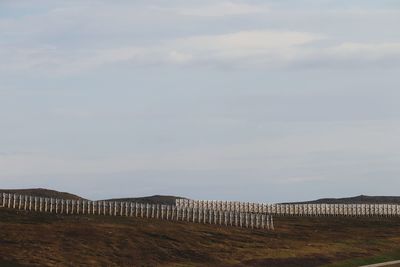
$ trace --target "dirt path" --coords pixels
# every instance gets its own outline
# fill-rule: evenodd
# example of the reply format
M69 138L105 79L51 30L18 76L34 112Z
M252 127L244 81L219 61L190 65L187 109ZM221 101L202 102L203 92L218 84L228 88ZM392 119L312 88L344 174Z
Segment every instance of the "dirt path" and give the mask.
M360 266L363 267L400 267L400 261L393 261L389 262L382 263L370 265Z

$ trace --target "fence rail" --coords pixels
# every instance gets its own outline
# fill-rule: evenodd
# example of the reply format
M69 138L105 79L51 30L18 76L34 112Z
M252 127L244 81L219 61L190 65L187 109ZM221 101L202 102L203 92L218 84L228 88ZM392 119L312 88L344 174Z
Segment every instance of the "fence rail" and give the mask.
M386 216L384 217L400 216L400 205L396 204L272 204L229 201L189 200L191 199L176 199L176 207L188 207L215 210L252 213L273 215L278 216Z
M111 216L122 216L163 220L174 221L184 221L194 223L211 224L245 228L274 230L274 224L272 216L260 213L239 212L224 210L218 210L196 207L169 205L151 204L131 202L105 201L71 200L47 198L32 196L0 193L0 207L30 211L69 215L77 215L81 214Z

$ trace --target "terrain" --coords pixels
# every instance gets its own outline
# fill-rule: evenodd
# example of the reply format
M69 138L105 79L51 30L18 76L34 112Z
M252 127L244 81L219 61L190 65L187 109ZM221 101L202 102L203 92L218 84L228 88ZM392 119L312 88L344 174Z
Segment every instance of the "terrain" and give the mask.
M276 231L255 230L178 222L172 222L124 217L90 216L65 216L25 212L0 208L0 266L236 266L308 266L358 266L363 264L400 259L400 218L358 218L336 217L275 217Z
M122 198L108 199L104 201L110 201L129 202L146 203L153 204L174 205L175 205L176 201L176 199L182 199L182 197L172 196L159 195L155 195L153 196L144 197L128 198Z
M31 189L0 189L0 193L5 193L34 196L49 198L54 198L72 200L84 200L86 199L77 195L65 192L61 192L54 190L39 188L33 188ZM173 196L157 195L152 196L138 197L118 198L108 199L104 199L104 201L134 202L143 203L157 204L174 205L176 200L177 199L181 199L184 197Z
M322 203L327 204L382 204L400 204L400 197L398 196L373 196L361 195L359 196L343 198L324 198L316 200L291 203L294 204L318 204Z
M64 192L60 192L55 190L51 190L42 188L34 188L32 189L0 189L0 193L6 193L24 195L35 196L40 197L51 198L55 198L72 200L76 200L85 199L81 197L70 193Z
M324 198L315 200L298 202L291 202L290 204L317 204L321 203L332 204L354 204L361 203L366 204L370 203L381 204L400 204L400 196L371 196L361 195L359 196L343 198ZM41 197L54 198L74 200L85 199L77 195L65 192L61 192L54 190L39 188L35 188L33 189L0 189L0 193L6 193L26 195L36 196ZM136 202L143 203L173 205L175 204L176 199L185 199L185 197L176 196L160 195L152 195L154 196L136 197L116 198L108 199L104 199L104 201ZM282 203L284 204L288 204L290 203Z

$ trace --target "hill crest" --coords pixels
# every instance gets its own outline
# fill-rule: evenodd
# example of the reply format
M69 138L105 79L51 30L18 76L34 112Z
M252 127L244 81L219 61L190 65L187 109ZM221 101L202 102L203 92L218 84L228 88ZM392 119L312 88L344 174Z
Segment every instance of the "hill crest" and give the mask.
M289 204L362 204L400 204L400 197L398 196L376 196L358 195L360 196L341 198L323 198L315 200L299 202L293 202Z
M40 197L51 198L65 199L72 200L78 200L85 199L81 197L67 192L62 192L54 190L47 189L41 188L32 188L30 189L0 189L0 193L7 193L12 194L27 195Z
M146 203L153 204L154 204L175 205L176 201L176 199L184 199L186 198L176 196L162 195L152 195L154 196L139 197L123 198L119 198L107 199L103 201L111 201L130 202Z

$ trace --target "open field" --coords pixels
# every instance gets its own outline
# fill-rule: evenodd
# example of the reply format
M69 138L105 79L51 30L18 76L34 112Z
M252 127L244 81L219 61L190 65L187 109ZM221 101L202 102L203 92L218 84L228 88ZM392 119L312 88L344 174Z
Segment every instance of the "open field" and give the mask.
M388 260L400 259L400 218L383 218L303 217L276 217L277 230L273 232L184 223L137 219L122 217L76 216L58 216L50 214L42 214L0 209L0 266L168 266L352 266Z

